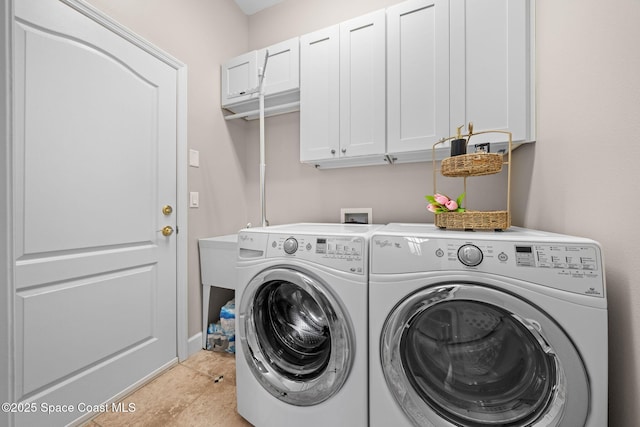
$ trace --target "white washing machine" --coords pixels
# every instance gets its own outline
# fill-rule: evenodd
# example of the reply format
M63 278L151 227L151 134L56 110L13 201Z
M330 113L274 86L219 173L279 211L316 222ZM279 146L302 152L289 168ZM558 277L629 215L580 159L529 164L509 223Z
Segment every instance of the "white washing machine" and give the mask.
M526 426L601 427L607 425L608 352L607 347L607 305L602 255L599 244L591 240L513 227L503 232L460 232L441 230L429 224L390 224L372 235L371 248L370 294L370 426Z
M276 427L287 426L366 426L368 422L368 342L367 315L369 235L380 226L331 224L293 224L241 230L238 237L236 306L238 310L236 330L237 401L239 414L256 426Z

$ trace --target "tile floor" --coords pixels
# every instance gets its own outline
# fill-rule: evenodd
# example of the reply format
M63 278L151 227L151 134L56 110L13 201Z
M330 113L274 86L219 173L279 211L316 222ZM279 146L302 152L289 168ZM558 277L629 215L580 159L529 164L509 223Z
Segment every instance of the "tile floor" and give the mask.
M158 426L183 427L214 427L218 426L231 427L252 426L237 414L236 407L235 361L234 355L201 350L182 363L177 365L121 400L125 408L130 404L135 404L135 411L118 413L113 412L103 414L87 422L83 427ZM214 382L221 376L221 380Z

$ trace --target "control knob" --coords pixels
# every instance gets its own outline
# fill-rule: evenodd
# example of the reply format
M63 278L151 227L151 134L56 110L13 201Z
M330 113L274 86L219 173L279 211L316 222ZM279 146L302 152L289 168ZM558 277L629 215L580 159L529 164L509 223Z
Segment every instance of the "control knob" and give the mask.
M292 237L289 237L284 241L283 248L286 254L292 254L296 252L298 248L298 243L296 239Z
M464 265L472 267L479 265L483 259L483 254L480 248L474 245L467 244L460 247L458 251L458 258Z

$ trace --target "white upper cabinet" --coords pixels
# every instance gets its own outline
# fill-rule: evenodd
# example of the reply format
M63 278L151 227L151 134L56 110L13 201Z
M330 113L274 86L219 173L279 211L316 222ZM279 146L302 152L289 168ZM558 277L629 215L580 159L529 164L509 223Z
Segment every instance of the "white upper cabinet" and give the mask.
M222 77L221 103L222 107L235 113L242 113L258 109L259 85L259 70L265 69L264 88L265 98L265 108L280 112L297 110L299 105L288 105L299 101L299 39L297 37L274 45L236 57L223 64L221 69ZM265 60L268 51L268 58L265 66ZM257 114L247 117L256 118ZM286 108L278 108L284 105Z
M385 88L385 11L381 10L340 24L340 155L344 157L360 156L385 153L385 117L386 113Z
M263 67L266 55L268 50L268 60L266 68L264 87L265 92L265 96L280 94L287 92L299 90L299 40L297 37L262 49L257 51L257 63L258 67Z
M534 0L409 0L382 10L373 12L309 34L269 47L269 61L266 69L265 106L280 105L300 99L300 160L321 167L335 167L424 161L431 160L433 144L456 133L456 127L473 122L475 130L510 130L515 143L535 140L535 104L533 74ZM258 70L264 64L265 49L240 56L223 65L222 106L236 113L257 107ZM497 134L474 136L471 143L496 142L501 150L505 141L487 139ZM436 155L442 156L448 153L446 144Z
M339 81L339 25L331 27L301 36L300 41L301 58L300 123L300 157L302 162L311 162L322 159L333 159L339 157L340 130L339 125L340 114L339 109L340 90Z
M387 9L387 151L393 155L396 161L411 161L420 160L422 156L413 152L430 149L435 142L449 135L449 2L445 0L410 0Z
M512 131L514 141L530 141L534 139L532 64L532 36L531 5L529 0L457 0L451 2L451 112L450 135L454 132L455 127L472 121L477 131L490 129ZM485 136L472 137L472 143L488 142Z
M221 104L223 107L249 100L251 97L250 90L257 88L258 83L257 68L257 52L253 51L231 59L224 64L221 69L222 77Z
M301 37L301 68L300 157L302 162L311 162L324 167L385 163L385 12L380 10Z

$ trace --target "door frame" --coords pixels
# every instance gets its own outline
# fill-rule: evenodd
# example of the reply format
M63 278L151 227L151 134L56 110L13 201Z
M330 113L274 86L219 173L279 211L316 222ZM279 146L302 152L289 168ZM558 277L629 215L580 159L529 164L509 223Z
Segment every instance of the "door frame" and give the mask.
M15 285L13 263L13 243L14 239L13 220L13 154L11 144L13 133L13 95L12 90L13 64L12 60L13 48L14 0L0 0L0 32L3 42L0 42L0 99L5 101L0 103L0 133L2 140L0 148L0 193L0 201L5 207L0 212L0 312L5 312L0 321L0 385L0 402L15 402L14 389L14 365L15 338L13 329ZM176 231L176 275L177 291L176 295L177 315L176 323L177 331L176 353L179 360L183 362L188 356L188 269L187 256L188 252L187 203L187 66L107 16L97 9L81 0L58 0L94 21L176 70L177 86L176 167ZM0 410L0 425L9 425L9 414Z

